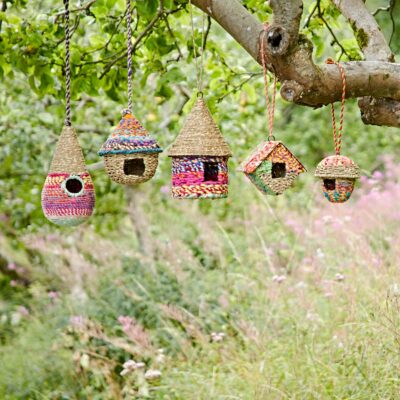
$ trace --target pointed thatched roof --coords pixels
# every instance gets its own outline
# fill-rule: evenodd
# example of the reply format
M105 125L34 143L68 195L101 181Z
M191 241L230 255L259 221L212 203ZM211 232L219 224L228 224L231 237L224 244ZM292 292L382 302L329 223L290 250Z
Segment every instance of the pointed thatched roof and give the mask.
M60 173L79 174L86 171L85 161L77 136L75 129L71 127L64 126L56 147L52 162L50 168L50 173Z
M224 139L209 110L203 98L199 98L188 116L186 121L180 133L171 147L168 152L168 156L172 157L179 156L205 156L230 157L232 154L229 146Z

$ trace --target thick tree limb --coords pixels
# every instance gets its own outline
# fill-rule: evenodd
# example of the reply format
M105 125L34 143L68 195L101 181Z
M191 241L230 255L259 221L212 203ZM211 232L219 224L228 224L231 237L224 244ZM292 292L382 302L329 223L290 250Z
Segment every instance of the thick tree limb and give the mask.
M336 66L332 65L315 65L312 59L312 44L298 33L302 10L302 0L271 0L270 4L274 13L273 23L268 27L266 49L268 68L275 73L282 85L281 90L282 97L289 101L308 106L317 107L338 101L341 97L341 78ZM348 86L347 97L360 97L371 96L377 98L387 97L396 100L400 100L400 64L376 61L365 61L361 62L349 62L343 64L347 77ZM259 50L260 36L263 32L263 25L236 0L192 0L193 4L200 8L214 19L243 46L254 59L260 62ZM374 46L378 46L380 37L376 31L372 42ZM388 56L387 50L385 46L381 52ZM368 22L373 29L373 23L369 18ZM387 124L393 123L394 119L390 119Z
M389 61L394 62L394 56L388 44L375 19L369 12L361 0L332 0L341 12L348 20L352 27L359 45L364 55L366 60L383 61ZM369 96L362 98L358 101L362 119L365 124L400 126L400 102L390 99L381 98L377 99Z

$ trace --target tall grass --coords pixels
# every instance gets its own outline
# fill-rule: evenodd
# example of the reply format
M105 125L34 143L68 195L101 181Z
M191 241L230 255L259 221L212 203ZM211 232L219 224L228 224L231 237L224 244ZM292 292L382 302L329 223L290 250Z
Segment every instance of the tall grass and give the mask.
M302 191L293 190L283 198L268 198L260 195L248 184L238 178L233 183L232 198L226 202L173 202L164 188L148 202L132 201L128 216L114 232L101 236L90 227L80 228L69 235L38 233L27 235L23 242L38 255L30 285L24 289L21 282L14 280L9 290L26 294L11 305L1 304L0 319L3 344L0 351L0 394L3 399L121 399L143 398L164 399L398 399L399 388L400 322L399 235L400 167L387 157L384 170L363 178L351 201L347 205L337 206L324 202L317 183L307 181ZM138 238L135 222L140 216L142 231ZM139 192L132 195L137 199L148 194ZM143 246L143 240L151 241L151 246Z

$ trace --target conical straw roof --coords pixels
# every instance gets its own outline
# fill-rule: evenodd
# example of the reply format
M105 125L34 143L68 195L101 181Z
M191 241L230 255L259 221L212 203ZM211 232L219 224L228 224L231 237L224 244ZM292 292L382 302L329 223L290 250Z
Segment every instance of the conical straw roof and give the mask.
M85 161L81 147L80 147L76 132L74 128L68 126L64 126L56 147L52 162L50 168L50 173L60 173L79 174L86 171Z
M180 133L171 147L168 152L168 156L205 156L230 157L232 154L229 146L224 139L209 110L203 98L199 98L188 116L186 121Z

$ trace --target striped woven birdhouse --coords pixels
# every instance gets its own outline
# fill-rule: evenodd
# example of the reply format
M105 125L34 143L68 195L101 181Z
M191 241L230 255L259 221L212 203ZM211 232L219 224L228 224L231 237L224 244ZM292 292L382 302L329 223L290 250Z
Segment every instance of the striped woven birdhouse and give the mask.
M292 186L298 175L306 170L302 164L289 150L281 141L268 141L259 146L242 164L240 169L262 193L270 195L280 195L287 189Z
M112 180L118 183L129 185L144 183L153 177L156 171L158 164L158 154L163 151L157 144L155 139L149 136L148 133L138 120L128 111L126 111L118 125L108 139L104 144L98 154L104 157L105 170Z
M64 126L61 135L57 144L55 153L42 192L42 208L46 218L57 225L66 226L75 226L84 222L92 215L95 203L95 192L92 179L86 168L82 151L79 145L76 132L72 127Z
M315 176L321 178L322 184L322 189L325 197L332 203L342 203L347 201L351 196L354 189L356 179L360 178L360 171L358 165L348 157L339 155L334 155L325 158L319 163L316 169Z
M168 156L172 158L172 193L174 198L199 199L203 198L212 199L224 198L228 196L228 160L231 155L231 151L228 144L224 139L209 110L203 98L199 98L188 116L183 128L168 152Z

